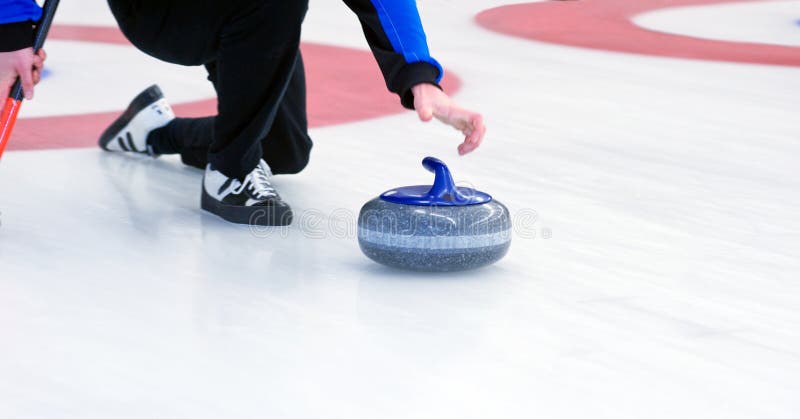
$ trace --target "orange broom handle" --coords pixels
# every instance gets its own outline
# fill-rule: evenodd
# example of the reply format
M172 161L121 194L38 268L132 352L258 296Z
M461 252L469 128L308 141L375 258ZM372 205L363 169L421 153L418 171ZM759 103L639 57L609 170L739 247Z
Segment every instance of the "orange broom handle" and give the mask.
M0 115L0 157L1 157L9 140L12 131L21 106L22 101L13 99L12 97L8 97L5 102L2 112Z

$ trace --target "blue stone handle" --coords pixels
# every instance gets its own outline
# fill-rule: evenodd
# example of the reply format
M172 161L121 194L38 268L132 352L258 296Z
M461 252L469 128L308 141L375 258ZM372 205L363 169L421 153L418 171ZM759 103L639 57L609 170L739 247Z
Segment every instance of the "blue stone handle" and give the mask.
M433 157L427 157L423 159L422 164L427 170L435 174L435 178L434 183L428 193L431 197L450 202L458 202L467 199L462 196L455 184L451 173L445 163L438 159Z
M484 204L492 201L492 197L488 194L468 187L456 187L448 167L440 160L433 157L426 157L422 162L423 167L435 174L435 179L432 186L424 185L419 185L400 187L389 190L380 195L381 200L395 204L423 206L460 206Z

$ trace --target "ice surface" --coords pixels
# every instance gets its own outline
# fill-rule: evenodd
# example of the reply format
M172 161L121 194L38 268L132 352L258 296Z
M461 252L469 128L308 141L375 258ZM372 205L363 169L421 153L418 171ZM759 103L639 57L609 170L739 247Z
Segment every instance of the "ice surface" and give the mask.
M201 173L170 158L151 160L105 154L95 149L7 152L0 168L0 418L460 418L798 418L800 395L800 156L800 69L658 58L567 48L505 37L478 29L471 16L500 2L471 0L422 3L434 54L465 81L459 102L484 111L490 130L484 146L469 157L456 157L457 139L449 128L416 123L413 113L312 131L316 144L307 172L275 179L278 189L302 217L288 230L262 230L230 225L198 210ZM362 204L390 187L430 181L418 160L432 154L446 161L458 178L492 194L509 206L517 228L508 257L492 267L463 274L433 275L399 272L375 264L360 254L355 235L355 215ZM360 43L357 23L339 2L313 2L304 35L311 41ZM87 56L88 71L102 71L103 56ZM120 86L137 92L141 80L120 78ZM65 19L77 8L106 7L65 2ZM201 77L178 67L162 77Z

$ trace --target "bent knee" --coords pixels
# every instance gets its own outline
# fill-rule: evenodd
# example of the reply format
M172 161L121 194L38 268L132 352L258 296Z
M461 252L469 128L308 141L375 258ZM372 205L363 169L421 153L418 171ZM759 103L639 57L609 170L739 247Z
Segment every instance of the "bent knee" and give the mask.
M266 160L271 169L274 174L297 174L306 168L309 163L312 144L309 139L309 142L295 150L290 159L280 157L271 159L267 156Z
M308 165L309 161L309 156L305 156L303 159L299 159L291 164L286 165L278 170L273 169L273 172L277 174L296 174L300 172Z

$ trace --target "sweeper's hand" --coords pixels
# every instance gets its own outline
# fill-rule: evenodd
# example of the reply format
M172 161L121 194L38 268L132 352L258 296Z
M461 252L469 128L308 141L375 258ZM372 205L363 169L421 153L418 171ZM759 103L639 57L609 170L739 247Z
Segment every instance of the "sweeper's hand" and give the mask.
M17 77L20 77L25 98L29 100L33 98L34 90L34 85L38 83L41 79L41 75L46 57L44 50L40 50L38 54L34 54L32 47L19 50L0 53L0 99L4 100L8 95Z
M426 122L434 118L457 129L463 133L465 137L464 142L458 146L459 155L464 155L476 149L481 143L486 132L486 128L482 117L479 113L461 108L446 94L437 87L431 84L423 83L412 87L412 92L414 96L414 105L420 119Z

